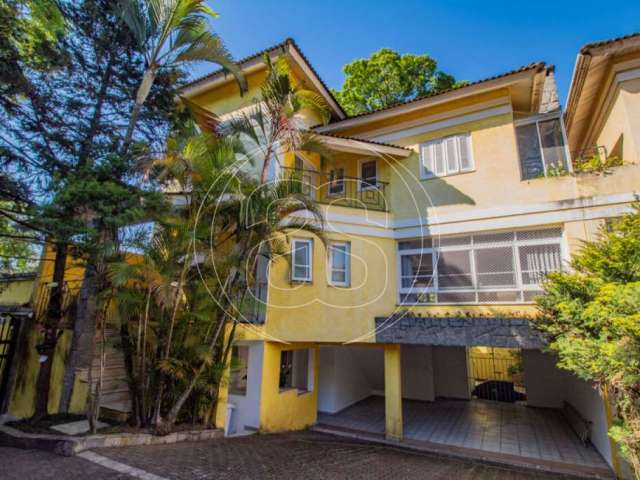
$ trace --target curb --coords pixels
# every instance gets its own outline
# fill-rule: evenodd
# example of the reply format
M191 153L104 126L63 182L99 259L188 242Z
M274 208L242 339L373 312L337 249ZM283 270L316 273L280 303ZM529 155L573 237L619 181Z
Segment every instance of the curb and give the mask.
M217 429L179 432L174 432L164 436L159 436L147 433L100 434L83 437L70 437L65 435L31 434L0 424L0 446L29 449L45 450L63 456L74 456L83 451L99 448L150 445L162 445L188 441L202 441L220 438L224 436L223 431Z

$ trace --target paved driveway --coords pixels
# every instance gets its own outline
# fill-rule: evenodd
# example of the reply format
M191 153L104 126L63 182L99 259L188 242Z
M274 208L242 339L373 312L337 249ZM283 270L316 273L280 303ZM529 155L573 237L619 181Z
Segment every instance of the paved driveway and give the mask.
M93 480L141 478L146 479L290 479L376 479L513 480L517 479L536 480L558 479L563 477L533 473L527 473L475 464L454 461L379 445L373 445L312 432L299 432L286 434L264 435L161 446L115 448L95 450L87 455L92 461L80 457L62 458L49 453L0 448L0 478L33 480L89 478Z

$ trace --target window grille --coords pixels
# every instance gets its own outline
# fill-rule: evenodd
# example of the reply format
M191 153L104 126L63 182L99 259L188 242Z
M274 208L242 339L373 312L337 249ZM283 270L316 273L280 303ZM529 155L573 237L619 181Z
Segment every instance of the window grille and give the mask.
M541 284L549 272L558 271L562 268L561 228L551 228L513 232L485 233L463 236L399 242L400 294L400 303L513 303L532 302L541 292Z

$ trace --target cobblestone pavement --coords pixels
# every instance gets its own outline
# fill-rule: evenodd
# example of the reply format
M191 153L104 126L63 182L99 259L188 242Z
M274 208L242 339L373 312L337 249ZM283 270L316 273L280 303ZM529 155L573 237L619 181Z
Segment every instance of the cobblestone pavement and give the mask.
M0 479L5 480L74 480L78 479L105 480L120 480L131 479L131 477L123 475L78 457L62 457L52 453L35 450L28 450L0 447Z
M100 449L96 453L114 460L169 479L214 479L218 480L255 479L365 479L494 480L544 480L559 479L563 477L534 473L528 473L476 464L455 461L380 445L374 445L312 432L300 432L284 434L262 435L189 443L182 443L166 446L152 446Z

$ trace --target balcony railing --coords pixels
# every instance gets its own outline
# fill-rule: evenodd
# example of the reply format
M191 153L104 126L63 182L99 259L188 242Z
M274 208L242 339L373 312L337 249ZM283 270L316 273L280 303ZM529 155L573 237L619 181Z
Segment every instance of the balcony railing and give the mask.
M320 203L329 204L354 208L369 209L379 211L387 211L386 195L388 191L388 183L380 181L376 178L367 178L343 176L334 176L329 173L301 169L283 168L283 175L285 179L301 182L301 188L302 192Z

